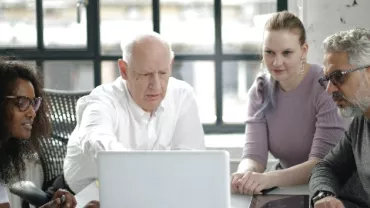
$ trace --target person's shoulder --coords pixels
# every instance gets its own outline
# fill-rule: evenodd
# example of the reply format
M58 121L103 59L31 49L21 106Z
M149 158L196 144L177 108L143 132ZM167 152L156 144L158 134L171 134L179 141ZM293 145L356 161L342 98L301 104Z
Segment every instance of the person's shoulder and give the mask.
M175 106L175 108L182 106L186 106L191 105L195 102L196 99L194 90L192 86L186 82L172 77L170 77L168 83L166 94L166 96L164 100L164 102L172 106Z
M318 98L323 96L326 97L326 96L330 97L329 95L321 85L320 86L319 79L322 78L324 76L323 69L324 68L320 65L316 64L311 64L309 75L311 80L310 81L308 86L306 86L312 89L310 90L312 94L317 96Z
M113 82L102 84L93 89L90 95L99 95L97 96L106 95L113 95L117 93L123 92L125 89L125 81L120 77Z
M310 73L312 74L312 78L313 76L318 84L317 80L324 76L323 67L322 65L316 64L311 64L310 71L311 71Z
M270 75L267 73L261 73L257 75L252 85L249 89L248 92L248 96L251 97L255 98L256 96L262 98L265 93L265 89L271 84Z
M357 139L361 137L365 131L368 132L370 131L370 119L369 119L364 115L360 115L362 116L357 116L352 118L352 120L348 129L348 134L353 142L356 143Z
M170 77L168 83L168 89L176 90L180 90L189 91L193 90L193 87L188 83L182 80L177 79L173 77Z
M368 129L369 132L370 130L370 119L369 119L364 115L359 116L353 117L350 125L349 130L352 131L357 132L359 128L364 129Z
M177 98L175 97L186 95L193 94L194 90L192 86L188 83L182 80L177 79L173 77L170 77L168 83L167 90L167 94L172 97Z
M125 102L126 104L127 99L127 95L125 87L126 87L123 79L121 78L117 78L114 82L103 84L98 86L92 90L90 94L80 98L77 103L78 108L83 108L90 104L103 104L113 108L113 109L118 105L124 105Z

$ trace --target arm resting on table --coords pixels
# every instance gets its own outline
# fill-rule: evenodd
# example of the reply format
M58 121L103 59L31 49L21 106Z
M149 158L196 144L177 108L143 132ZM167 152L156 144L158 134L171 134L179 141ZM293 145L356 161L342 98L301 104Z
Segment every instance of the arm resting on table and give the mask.
M48 196L45 192L35 186L32 182L28 181L22 181L12 184L9 188L10 192L18 196L29 203L36 206L41 206L50 201L50 200Z
M319 191L328 191L337 195L339 194L340 188L351 176L356 169L354 157L352 150L352 142L347 132L346 131L345 137L341 139L339 143L335 146L323 160L319 162L313 170L311 175L309 184L311 193L315 194Z
M284 187L289 186L300 185L309 183L308 182L309 176L311 172L315 165L319 162L319 158L309 158L311 159L305 162L291 167L286 169L267 172L265 174L274 178L273 180L274 186Z

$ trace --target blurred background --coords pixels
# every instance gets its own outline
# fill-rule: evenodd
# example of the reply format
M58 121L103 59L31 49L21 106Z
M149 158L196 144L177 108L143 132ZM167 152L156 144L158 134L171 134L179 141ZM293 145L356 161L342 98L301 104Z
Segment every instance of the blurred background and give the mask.
M201 120L204 125L206 133L240 133L244 132L245 107L247 91L260 71L260 54L264 23L271 13L287 9L287 0L98 0L0 0L0 55L13 56L38 67L43 75L46 88L70 91L89 90L100 84L111 82L119 76L117 61L121 54L120 42L139 32L154 30L162 34L171 41L176 57L172 75L187 82L194 87L199 107Z

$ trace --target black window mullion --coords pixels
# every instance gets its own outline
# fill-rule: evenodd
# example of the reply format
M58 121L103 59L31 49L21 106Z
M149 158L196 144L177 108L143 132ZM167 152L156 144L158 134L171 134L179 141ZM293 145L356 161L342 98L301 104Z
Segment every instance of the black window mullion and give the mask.
M288 10L288 0L277 0L277 11L281 11Z
M87 34L88 45L87 43L88 54L91 54L93 58L92 57L94 64L94 86L97 86L101 84L101 66L100 37L100 0L96 0L92 1L89 1L89 3L87 6Z
M36 18L37 36L37 49L40 53L41 52L45 50L44 43L44 30L43 17L43 7L42 0L36 0Z
M153 27L153 31L160 33L160 0L152 0L152 15Z
M41 60L36 60L36 66L39 74L42 75L42 81L43 83L45 79L44 74L44 69L43 64L45 63Z
M74 51L57 51L53 53L47 51L43 52L41 52L37 50L33 50L16 52L12 50L0 50L0 54L2 55L9 56L13 56L17 58L17 59L26 60L78 60L93 60L95 57L91 54L87 54L86 52Z
M222 60L223 58L222 51L222 7L221 0L214 0L214 10L215 32L215 83L216 97L215 101L216 109L216 118L217 116L216 124L220 126L223 122L222 118L223 110L223 103L222 76Z

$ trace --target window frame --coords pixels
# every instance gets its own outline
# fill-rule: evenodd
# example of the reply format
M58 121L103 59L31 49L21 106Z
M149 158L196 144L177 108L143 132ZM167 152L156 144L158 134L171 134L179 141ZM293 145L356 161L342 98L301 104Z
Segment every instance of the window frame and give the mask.
M30 61L35 61L40 70L43 70L44 61L60 61L83 60L88 60L93 61L94 69L94 85L95 87L101 84L101 63L104 61L110 61L120 59L118 55L101 55L100 32L100 0L88 1L86 8L87 28L87 41L86 48L47 48L44 46L43 21L43 0L35 0L37 36L37 46L33 48L8 48L0 47L0 55L13 56L18 59ZM243 133L245 129L245 124L241 123L237 124L230 124L224 123L222 119L223 111L222 65L224 61L255 61L260 59L259 54L237 54L223 53L222 34L222 0L214 0L214 7L215 43L214 54L176 54L175 61L213 61L215 66L215 90L216 122L213 124L203 124L204 130L206 134L235 133ZM160 33L160 0L152 0L152 12L153 30ZM277 0L277 11L288 10L288 0Z

